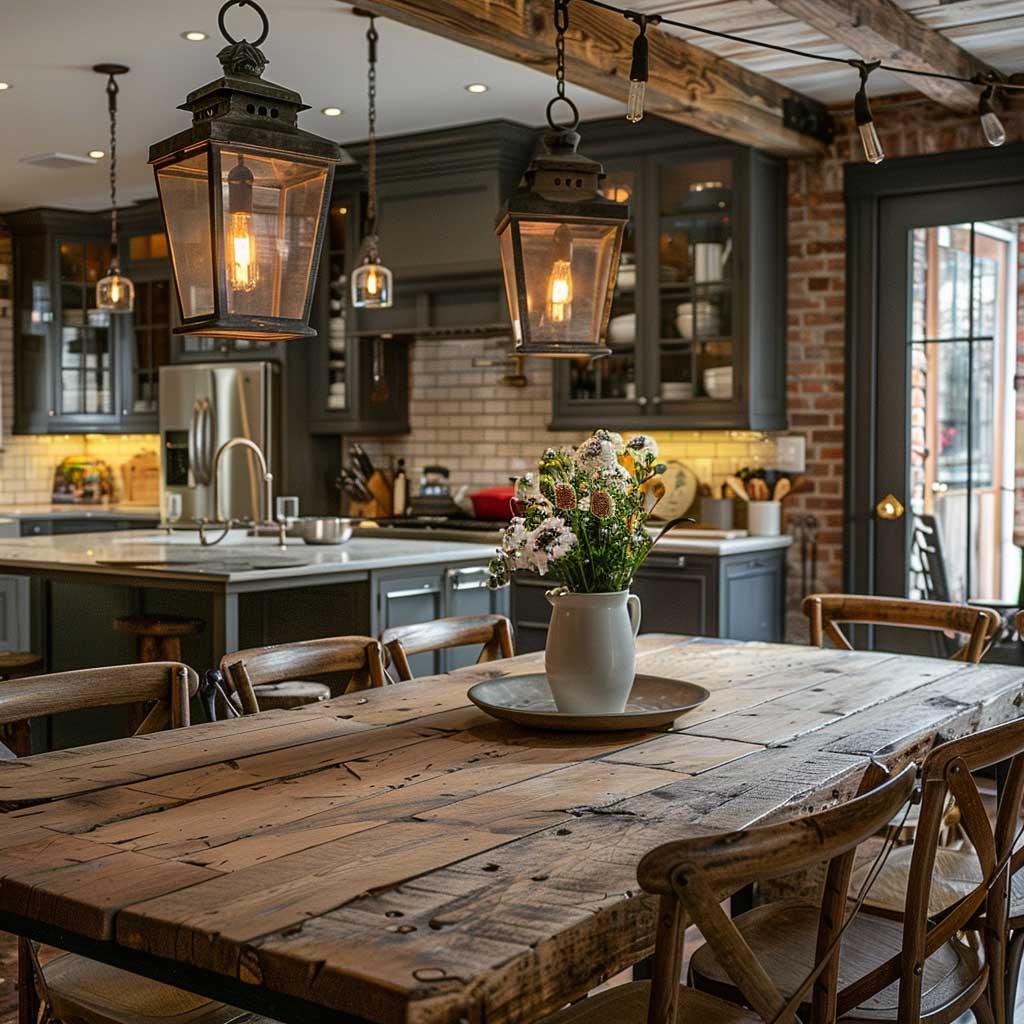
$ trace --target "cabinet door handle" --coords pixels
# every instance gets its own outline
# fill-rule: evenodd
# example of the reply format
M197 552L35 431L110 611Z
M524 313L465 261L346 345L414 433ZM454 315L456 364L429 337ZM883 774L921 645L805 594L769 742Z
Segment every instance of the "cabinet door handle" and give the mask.
M436 590L430 582L427 582L418 587L398 591L388 592L384 596L389 600L421 595L432 590Z
M656 408L660 406L662 402L662 397L660 395L652 397L652 401L652 405Z
M677 560L677 566L680 570L686 568L687 560L687 556L683 555L680 555Z
M637 405L641 408L646 408L649 400L646 396L638 396L636 400Z

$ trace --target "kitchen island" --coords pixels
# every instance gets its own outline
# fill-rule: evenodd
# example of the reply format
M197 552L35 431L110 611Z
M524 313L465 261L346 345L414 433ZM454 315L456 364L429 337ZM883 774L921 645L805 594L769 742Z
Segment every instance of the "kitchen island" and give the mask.
M495 550L490 544L360 537L338 546L311 546L291 537L283 549L273 537L249 537L244 530L232 530L219 545L202 546L195 531L167 532L148 530L105 534L51 536L0 540L0 573L31 579L32 648L45 654L47 667L53 671L136 661L133 641L114 630L114 618L127 614L175 614L203 619L206 628L200 636L184 638L183 659L200 670L217 664L222 654L245 647L344 634L375 634L388 626L457 614L507 609L507 593L488 591L486 565ZM440 663L419 666L424 670L455 664L456 655L445 656Z

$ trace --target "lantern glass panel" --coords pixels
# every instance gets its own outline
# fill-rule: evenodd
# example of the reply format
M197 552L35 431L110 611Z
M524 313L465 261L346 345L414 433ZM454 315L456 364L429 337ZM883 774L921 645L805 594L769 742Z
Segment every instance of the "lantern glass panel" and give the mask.
M514 343L519 344L522 339L522 328L520 317L519 294L515 271L512 219L508 217L499 237L500 256L503 272L507 301L512 321Z
M519 227L529 320L529 344L573 344L599 347L612 269L622 228L622 224L591 221L544 221L520 220ZM556 233L564 227L571 235L571 250L565 246L565 231L556 239Z
M211 244L208 172L208 154L205 150L184 160L158 168L156 174L176 279L178 284L183 318L187 320L194 317L211 315L214 311L213 261Z
M221 152L221 181L223 193L223 248L226 264L226 304L229 314L302 320L313 275L313 263L329 170L325 163L310 163L275 154L226 149Z

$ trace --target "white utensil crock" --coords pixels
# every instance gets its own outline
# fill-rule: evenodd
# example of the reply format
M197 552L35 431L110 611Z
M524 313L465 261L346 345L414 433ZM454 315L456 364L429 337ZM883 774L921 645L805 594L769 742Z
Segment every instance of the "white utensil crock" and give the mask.
M547 637L545 659L546 673L555 703L560 712L571 714L619 714L624 710L635 676L635 638L640 627L641 609L639 598L626 591L610 593L574 593L560 588L546 592L546 597L553 610Z
M778 536L781 532L781 503L774 501L749 501L748 506L748 532L754 536Z

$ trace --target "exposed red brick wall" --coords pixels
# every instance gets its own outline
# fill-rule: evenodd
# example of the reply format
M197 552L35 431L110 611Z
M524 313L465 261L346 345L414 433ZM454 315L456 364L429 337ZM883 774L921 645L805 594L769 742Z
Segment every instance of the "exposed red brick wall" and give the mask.
M814 485L814 492L797 497L790 504L789 515L813 515L819 518L817 587L821 590L842 589L842 548L844 435L846 230L843 191L843 166L864 159L850 112L838 112L838 135L825 159L791 161L789 178L788 381L790 419L793 429L807 435L807 472ZM985 144L977 117L961 117L923 99L902 97L873 103L876 126L888 158L981 147ZM791 549L789 640L806 638L805 622L799 613L801 552L798 545ZM1009 142L1024 140L1024 109L1002 115Z

